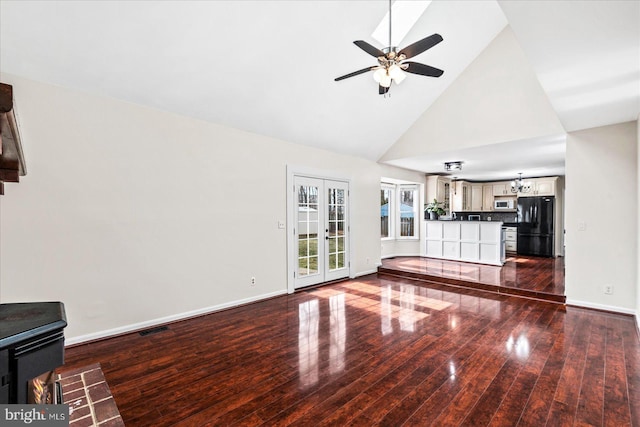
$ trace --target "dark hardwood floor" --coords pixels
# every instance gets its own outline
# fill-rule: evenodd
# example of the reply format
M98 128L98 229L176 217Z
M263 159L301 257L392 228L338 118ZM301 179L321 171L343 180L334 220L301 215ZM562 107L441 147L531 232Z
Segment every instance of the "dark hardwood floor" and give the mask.
M385 259L378 271L385 274L412 278L460 286L513 295L564 303L566 299L564 293L564 257L552 258L516 255L507 256L506 263L502 267L497 266L422 257L401 257Z
M640 426L640 345L633 317L466 289L456 289L412 280L371 276L308 290L172 324L165 331L145 336L136 333L67 349L65 370L99 362L127 426L290 425L389 425L541 426L545 425Z

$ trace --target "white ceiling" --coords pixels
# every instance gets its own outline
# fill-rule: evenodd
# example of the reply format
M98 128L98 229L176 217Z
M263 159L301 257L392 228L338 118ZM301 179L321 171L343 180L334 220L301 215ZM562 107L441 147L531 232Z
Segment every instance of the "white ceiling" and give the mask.
M271 1L147 2L0 1L0 71L210 121L301 144L377 160L413 124L507 24L511 26L567 131L636 119L640 110L640 3L636 1L504 1L433 1L403 41L401 47L437 32L445 41L414 59L446 71L440 79L411 75L400 85L392 87L390 99L379 96L370 73L335 83L333 78L375 64L375 60L351 43L359 38L381 48L370 36L388 9L387 1ZM402 166L428 172L441 172L441 158L465 160L467 179L493 179L506 172L504 165L516 157L528 160L517 166L527 176L563 173L564 141L553 140L532 144L521 141L491 146L484 150L454 151L424 158L408 159Z

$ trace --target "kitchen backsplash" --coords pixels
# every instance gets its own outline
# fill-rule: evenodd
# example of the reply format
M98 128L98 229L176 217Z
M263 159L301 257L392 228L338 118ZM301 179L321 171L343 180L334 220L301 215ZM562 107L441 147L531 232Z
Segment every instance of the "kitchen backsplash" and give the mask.
M490 217L492 221L513 222L517 222L517 216L516 212L474 212L467 211L463 212L456 212L456 220L467 220L469 215L480 215L480 219L483 221L488 221Z

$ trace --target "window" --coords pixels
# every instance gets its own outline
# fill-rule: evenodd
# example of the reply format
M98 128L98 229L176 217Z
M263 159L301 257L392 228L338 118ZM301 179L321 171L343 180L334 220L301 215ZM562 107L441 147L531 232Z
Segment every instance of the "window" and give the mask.
M418 238L418 220L420 219L418 206L420 202L417 185L403 185L381 184L380 196L381 239L413 239Z
M395 215L394 214L395 203L394 202L395 186L383 184L381 187L380 195L381 217L381 239L387 239L394 237L393 227Z
M398 238L416 238L418 229L417 225L417 221L419 217L418 212L418 206L419 200L417 186L413 185L409 186L399 186L399 233Z

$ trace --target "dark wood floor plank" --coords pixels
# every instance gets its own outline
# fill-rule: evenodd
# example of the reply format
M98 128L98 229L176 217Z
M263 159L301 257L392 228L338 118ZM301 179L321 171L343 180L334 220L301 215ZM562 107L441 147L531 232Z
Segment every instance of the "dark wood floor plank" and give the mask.
M606 337L606 327L604 319L598 319L598 321L594 320L587 350L587 357L585 365L585 369L589 374L583 376L582 383L576 416L576 421L578 425L601 425L603 421L604 393L605 371ZM601 350L605 347L605 351Z
M568 318L564 323L564 327L560 330L548 357L521 415L517 425L536 427L545 424L556 392L558 383L574 336L583 324L583 318L576 312L576 316Z
M627 387L629 395L631 418L632 425L636 426L640 426L640 344L638 331L633 324L634 320L630 319L621 319L617 317L610 321L622 333L625 358L625 363L627 383ZM631 322L632 326L628 326Z
M609 319L607 319L605 362L604 395L604 416L603 425L611 425L622 426L631 424L631 418L629 397L627 388L623 386L626 384L626 372L624 350L624 343L621 331L616 327L617 325Z
M492 426L512 426L520 418L523 407L523 402L527 402L547 359L553 345L556 336L548 331L544 331L541 336L530 357L517 376L507 394L503 399L489 424Z
M578 332L572 343L564 364L559 382L556 389L556 393L548 416L548 424L561 426L574 422L578 411L585 379L589 379L589 375L585 376L585 369L588 369L589 360L588 355L588 348L589 342L593 337L597 325L592 324L585 322L581 331Z
M583 309L426 282L372 275L308 290L168 325L167 330L151 335L130 334L67 349L64 371L99 362L126 425L139 427L245 425L351 425L355 426L444 425L581 425L640 425L640 345L632 317ZM547 286L533 268L529 276L533 287Z
M418 404L423 401L422 405L416 405L416 411L408 418L407 425L431 425L441 412L451 404L454 396L461 392L468 382L472 381L490 359L503 349L490 345L489 349L494 349L495 353L487 350L486 342L495 343L496 337L496 332L502 328L508 328L508 323L513 324L523 315L528 305L524 305L520 310L508 314L485 325L486 327L468 343L461 347L460 353L452 357L447 368L445 381L441 382L439 377L435 376L424 383L416 390L417 398L413 395L407 397L399 408L409 414L410 408L406 406L414 402ZM389 418L396 416L398 411L389 414Z
M588 347L590 336L594 331L590 330L590 322L588 321L583 324L581 329L576 335L572 342L560 375L555 394L548 418L553 421L562 424L574 419L579 403L579 395L587 362L588 354ZM593 329L597 328L594 324Z
M509 402L508 395L514 394L520 398L520 405L523 400L523 392L518 389L519 383L513 388L514 384L520 373L527 365L540 366L540 349L546 354L550 347L550 341L547 331L548 325L553 316L553 311L543 311L540 306L535 306L531 313L518 328L514 329L513 340L507 340L507 348L510 353L509 359L485 391L479 401L467 416L465 421L469 423L476 423L480 425L489 425L496 415L500 407L509 409L509 405L501 406L505 401ZM510 414L512 418L517 410L513 405ZM525 373L529 373L529 377L524 377L525 381L531 379L531 370Z
M398 420L409 419L414 413L418 412L423 405L439 388L444 386L446 382L462 375L464 371L473 371L472 363L477 362L484 363L485 361L475 353L484 348L480 344L487 332L497 326L497 322L488 325L483 329L479 330L477 334L470 336L469 340L460 346L457 351L449 356L444 364L436 368L432 374L413 389L394 408L389 411L381 421L381 425L395 425Z
M425 345L425 341L421 340L413 343L394 355L386 356L382 353L372 361L371 370L361 377L359 380L352 383L336 394L335 398L346 402L339 408L337 408L331 412L325 412L322 418L321 425L347 425L355 419L379 397L375 394L367 393L368 390L372 388L378 390L377 384L391 373L402 373L398 370L405 362L408 354L413 354L419 352L421 348ZM428 337L428 346L433 342L433 337Z
M499 328L490 331L487 337L487 342L483 351L490 356L484 365L473 371L460 391L433 422L438 425L450 425L465 418L470 410L474 407L486 389L491 383L507 361L509 350L505 348L505 344L513 333L523 326L522 322L532 314L533 303L529 303Z

